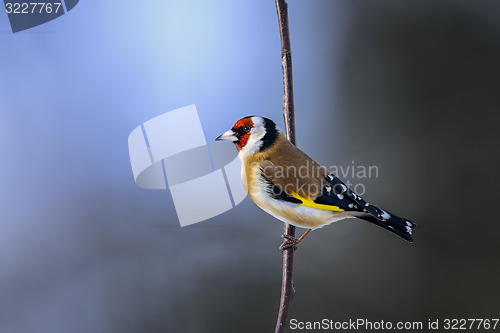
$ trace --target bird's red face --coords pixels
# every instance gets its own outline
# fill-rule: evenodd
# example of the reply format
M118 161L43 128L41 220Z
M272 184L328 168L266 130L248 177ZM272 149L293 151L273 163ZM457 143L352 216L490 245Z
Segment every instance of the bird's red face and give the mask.
M239 120L235 123L231 130L227 131L215 139L221 141L230 141L234 143L238 151L241 151L247 144L249 140L251 135L251 131L254 126L254 122L252 120L252 116L246 117Z

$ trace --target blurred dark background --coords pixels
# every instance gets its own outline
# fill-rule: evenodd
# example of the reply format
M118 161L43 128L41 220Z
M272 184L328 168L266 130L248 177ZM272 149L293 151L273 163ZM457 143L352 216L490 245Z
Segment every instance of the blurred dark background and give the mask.
M279 38L274 0L240 2L229 1L161 2L91 4L83 1L70 13L46 25L18 34L9 34L6 15L1 21L3 52L0 58L0 143L2 183L0 190L0 332L268 332L274 329L280 294L282 224L256 207L248 198L234 209L208 221L185 228L179 227L169 191L144 191L134 184L128 158L127 135L139 124L165 111L196 103L208 141L227 129L241 116L258 113L281 122L282 95ZM312 233L296 251L295 268L296 293L290 316L301 321L368 319L374 321L424 321L437 318L499 318L500 247L498 237L500 222L496 215L499 160L500 56L500 3L489 1L350 1L289 1L295 88L297 142L300 147L325 166L378 166L378 177L347 180L364 185L366 199L417 223L412 245L382 229L358 220L343 221Z

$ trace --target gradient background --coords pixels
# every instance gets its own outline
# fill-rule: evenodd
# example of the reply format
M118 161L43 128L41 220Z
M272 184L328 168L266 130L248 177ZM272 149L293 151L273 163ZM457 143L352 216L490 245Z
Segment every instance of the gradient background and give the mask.
M169 192L139 189L134 183L128 156L127 135L139 124L169 110L196 103L208 141L232 126L236 119L249 114L267 115L281 124L282 83L278 27L274 1L82 1L70 13L37 28L12 35L6 14L0 14L0 175L0 332L268 332L274 330L281 285L281 224L255 206L248 198L237 208L201 224L180 229ZM324 165L377 165L379 178L364 180L367 200L418 223L413 245L364 221L343 221L311 234L297 251L295 262L296 294L290 316L302 321L327 318L339 321L352 319L425 321L429 318L499 318L500 258L498 204L500 76L500 3L486 0L356 1L290 1L290 11L298 146Z

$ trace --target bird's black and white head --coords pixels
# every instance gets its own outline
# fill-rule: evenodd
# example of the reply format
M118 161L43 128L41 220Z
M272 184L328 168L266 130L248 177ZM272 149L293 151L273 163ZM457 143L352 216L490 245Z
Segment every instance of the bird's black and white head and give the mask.
M267 118L256 116L247 116L237 121L231 129L216 138L218 140L230 141L234 143L241 157L253 154L260 151L264 151L274 144L279 134L279 130L274 122Z

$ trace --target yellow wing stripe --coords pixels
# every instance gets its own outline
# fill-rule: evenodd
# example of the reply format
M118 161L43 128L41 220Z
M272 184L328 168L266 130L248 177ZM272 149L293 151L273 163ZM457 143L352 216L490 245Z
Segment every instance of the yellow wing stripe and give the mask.
M312 208L325 210L336 211L344 211L344 210L337 206L321 204L316 203L312 200L310 199L304 198L293 192L291 196L303 202L299 205L301 205Z

